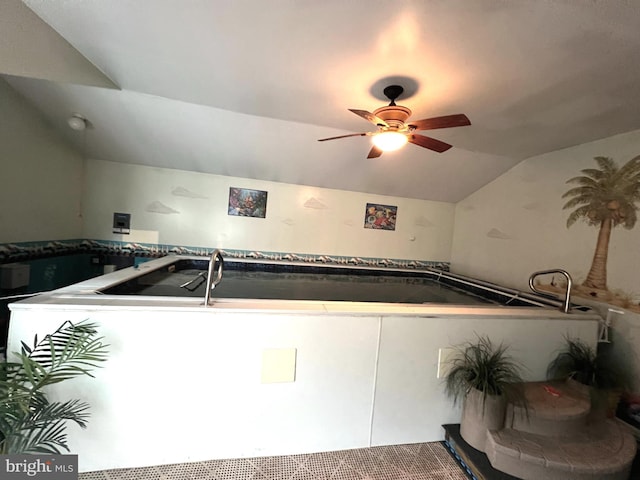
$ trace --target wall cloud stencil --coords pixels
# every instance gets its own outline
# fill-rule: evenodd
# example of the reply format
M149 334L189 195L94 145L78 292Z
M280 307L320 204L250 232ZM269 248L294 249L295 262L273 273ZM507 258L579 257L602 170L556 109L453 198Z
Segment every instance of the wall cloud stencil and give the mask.
M486 233L487 237L505 240L511 240L512 238L511 236L495 228L493 228Z
M145 210L150 213L169 214L176 214L180 213L180 212L166 205L161 202L156 200L152 202L147 206Z
M177 187L173 189L171 193L176 196L191 198L205 199L209 198L208 196L193 192L183 187Z

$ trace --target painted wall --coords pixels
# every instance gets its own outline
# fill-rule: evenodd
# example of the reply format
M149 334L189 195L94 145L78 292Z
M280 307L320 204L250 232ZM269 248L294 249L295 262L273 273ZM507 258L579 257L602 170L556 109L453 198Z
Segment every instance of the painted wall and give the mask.
M449 262L455 208L452 204L383 196L166 169L152 168L90 159L87 163L86 183L88 195L84 203L84 238L154 243L210 248L214 247L232 249L440 261ZM228 215L227 211L230 186L268 191L266 218L253 218ZM396 231L364 229L365 205L373 202L398 206ZM131 213L131 235L112 234L113 212Z
M566 222L571 209L562 210L566 200L561 196L576 184L566 184L568 179L581 175L581 169L597 168L594 156L612 157L619 167L640 154L640 131L635 131L525 160L497 179L456 205L456 209L451 271L528 291L528 278L534 271L556 268L568 270L578 285L586 278L594 252L598 229L580 221L567 229ZM612 314L616 347L622 361L629 364L635 373L636 389L640 391L640 315L633 312L640 301L640 221L633 229L627 230L620 226L613 229L609 247L608 270L608 288L630 302L614 306L623 314ZM587 302L596 306L606 315L608 304Z
M36 110L0 77L0 165L0 243L79 238L82 231L80 208L83 178L83 165L81 156L61 139Z

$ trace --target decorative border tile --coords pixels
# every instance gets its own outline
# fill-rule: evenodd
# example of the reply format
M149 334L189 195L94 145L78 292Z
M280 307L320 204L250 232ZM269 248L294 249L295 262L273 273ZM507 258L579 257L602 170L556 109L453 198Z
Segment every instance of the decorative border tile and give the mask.
M52 241L30 242L10 243L0 244L0 263L8 263L17 261L56 256L60 256L78 253L82 250L82 245L85 240L77 239L70 240L58 240Z
M160 257L170 254L209 256L213 252L211 248L128 242L85 239L65 240L0 244L0 264L49 257L83 253L154 258ZM380 269L389 268L400 268L421 270L428 269L437 269L449 272L449 262L444 262L420 260L328 255L291 253L226 249L221 249L223 256L235 259L250 259L265 260L277 262L298 262L322 265L342 265L375 267Z

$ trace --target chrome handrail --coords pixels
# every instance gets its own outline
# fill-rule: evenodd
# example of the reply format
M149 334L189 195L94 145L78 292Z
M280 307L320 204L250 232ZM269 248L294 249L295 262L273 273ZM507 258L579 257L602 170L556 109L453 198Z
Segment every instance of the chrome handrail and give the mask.
M206 290L205 288L204 306L206 307L210 306L211 296L211 291L219 284L222 279L224 261L219 249L215 249L212 253L209 263L207 277ZM216 271L216 277L213 276L216 260L218 260L218 267Z
M530 304L542 307L551 306L556 306L559 302L556 298L548 295L537 297L528 293L502 286L486 281L431 268L428 268L423 271L437 277L435 281L439 281L443 278L454 282L457 284L461 284L481 289L482 290L504 296L509 299L507 303L518 299L526 302Z
M570 297L573 282L570 275L567 271L560 269L553 269L549 270L539 271L532 273L529 279L529 286L533 292L543 295L549 295L549 292L540 291L536 288L534 284L534 280L537 276L542 275L557 273L561 274L566 277L567 282L567 286L564 299L563 306L559 309L565 313L570 313L571 310Z

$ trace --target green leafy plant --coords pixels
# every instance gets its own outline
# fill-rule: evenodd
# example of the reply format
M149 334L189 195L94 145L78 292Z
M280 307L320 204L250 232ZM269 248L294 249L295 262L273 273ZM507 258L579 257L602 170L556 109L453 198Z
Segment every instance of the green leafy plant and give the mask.
M547 379L566 379L570 378L584 385L590 386L598 390L622 390L629 387L630 378L627 372L619 366L613 356L610 346L602 345L599 352L581 340L565 337L565 346L549 364L547 370Z
M511 356L507 355L508 347L502 344L495 346L487 336L479 336L476 342L468 342L457 348L456 355L452 358L449 371L446 378L445 393L454 399L454 403L464 399L473 388L482 393L483 407L489 395L498 396L504 395L509 402L526 405L523 392L517 385L523 381L520 373L521 367Z
M95 324L84 321L74 324L67 320L56 331L39 341L36 334L32 348L22 341L21 353L15 353L18 361L13 362L7 361L0 363L0 454L20 453L25 454L60 454L62 449L69 451L66 438L66 421L71 420L84 429L89 416L89 404L79 400L71 400L64 402L50 402L45 393L45 387L80 376L92 376L91 371L107 359L107 347L98 336Z

